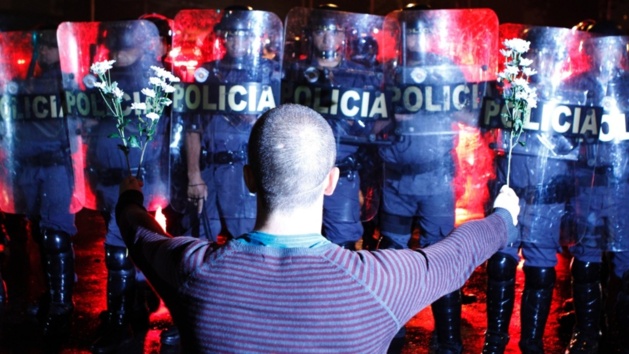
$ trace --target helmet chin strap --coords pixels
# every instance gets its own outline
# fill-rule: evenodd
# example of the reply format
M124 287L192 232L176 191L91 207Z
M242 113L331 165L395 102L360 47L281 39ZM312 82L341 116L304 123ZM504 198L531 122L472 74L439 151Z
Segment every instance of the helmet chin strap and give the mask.
M338 51L332 50L328 50L326 51L317 51L317 57L323 59L329 60L330 59L335 59L339 57L339 55Z

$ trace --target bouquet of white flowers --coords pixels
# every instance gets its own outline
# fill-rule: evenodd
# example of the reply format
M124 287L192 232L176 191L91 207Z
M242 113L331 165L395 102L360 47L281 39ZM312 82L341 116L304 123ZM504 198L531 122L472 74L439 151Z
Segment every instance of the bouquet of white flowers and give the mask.
M533 61L522 56L529 50L530 42L517 38L505 40L503 44L507 48L500 50L501 54L506 58L504 70L498 74L498 81L501 85L503 98L505 102L506 112L503 117L511 128L508 155L508 162L506 182L509 186L511 163L511 157L514 143L525 144L519 140L524 128L524 118L530 114L530 109L537 106L537 98L536 89L529 86L529 78L537 72L530 67Z
M108 109L115 118L117 131L108 136L112 138L120 138L123 143L118 145L125 155L129 172L131 175L131 165L129 159L130 148L137 148L141 150L138 168L138 175L142 165L144 154L149 142L153 140L156 132L158 122L165 107L173 103L167 96L176 90L171 84L181 80L161 67L151 66L150 69L155 76L151 76L149 80L149 87L141 90L146 97L145 102L132 103L131 109L144 111L144 115L135 120L123 114L122 103L124 92L115 81L112 82L109 72L115 60L95 62L89 69L100 81L93 83L98 89ZM138 128L138 135L125 135L125 128L131 124L136 124Z

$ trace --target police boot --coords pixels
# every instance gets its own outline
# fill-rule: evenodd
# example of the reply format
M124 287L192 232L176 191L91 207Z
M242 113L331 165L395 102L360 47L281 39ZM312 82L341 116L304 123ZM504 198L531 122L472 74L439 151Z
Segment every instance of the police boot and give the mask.
M488 260L487 267L488 284L487 287L487 330L485 334L485 340L482 352L484 354L503 354L510 339L509 334L509 326L513 310L515 297L515 278L517 265L517 261L511 257L505 254L497 253Z
M132 312L135 298L135 268L128 256L126 248L113 246L105 245L106 255L106 265L108 270L107 291L107 313L101 336L93 343L91 349L93 353L109 353L118 351L120 348L133 339L133 333L130 322Z
M525 285L522 297L520 316L521 318L521 337L519 346L523 354L544 353L543 344L543 336L546 323L550 310L554 285L556 278L556 273L554 267L530 267L524 266L525 281Z
M2 215L0 215L0 313L7 301L7 292L6 285L3 279L2 272L3 265L4 261L4 254L6 245L6 241L8 237L2 221Z
M572 337L565 354L585 354L589 353L596 354L599 350L601 310L602 308L602 297L600 281L601 263L585 262L574 259L571 266L572 280L572 292L576 323L574 327Z
M3 256L1 251L0 254L0 314L2 311L7 301L7 292L6 285L3 279L2 274L2 266Z
M436 354L456 354L461 353L462 349L461 330L460 332L461 320L461 291L457 290L449 294L443 296L436 301L431 306L435 323L436 347Z
M42 326L43 335L50 339L61 339L69 334L72 314L74 309L72 298L74 284L75 280L74 263L74 254L72 245L69 234L63 232L46 229L42 231L41 240L41 252L42 262L47 290L45 297L47 303L40 313Z
M160 298L146 281L136 280L135 293L135 302L131 319L132 327L135 333L144 331L148 329L150 324L150 314L155 312L159 309L160 303Z
M623 354L629 354L629 271L626 271L623 275L621 282L621 286L617 296L615 310L615 324L619 340L617 352Z

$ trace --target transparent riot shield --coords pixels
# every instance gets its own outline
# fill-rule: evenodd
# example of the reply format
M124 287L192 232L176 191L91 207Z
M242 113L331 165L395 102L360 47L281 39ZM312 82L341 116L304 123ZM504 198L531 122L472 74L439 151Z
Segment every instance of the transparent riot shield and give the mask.
M199 10L182 10L175 16L172 57L174 73L183 79L173 96L173 129L171 145L179 145L185 157L181 162L195 166L173 166L173 169L198 170L201 176L192 176L204 182L208 195L204 205L209 209L210 219L254 219L256 214L255 196L247 191L242 174L242 167L246 162L246 147L253 124L261 114L279 104L282 48L278 44L283 42L283 24L275 14L263 11L203 9ZM175 208L183 211L189 208L187 190L183 187L173 202ZM190 185L189 174L179 181L183 186Z
M584 54L580 49L584 34L563 28L532 26L516 24L503 24L500 28L501 42L514 38L520 38L530 42L530 49L524 56L532 61L531 66L537 73L530 78L529 85L537 91L538 104L525 116L523 133L517 139L512 133L511 127L503 115L506 111L500 87L491 92L494 97L487 100L481 123L493 129L495 140L492 146L497 149L496 168L497 179L493 185L495 192L507 182L509 150L512 146L509 184L520 198L522 206L520 217L522 241L548 248L557 248L560 241L564 242L566 236L572 234L570 230L572 217L572 199L575 195L575 165L580 156L581 146L584 138L593 132L587 124L596 124L596 116L600 122L600 109L585 106L582 92L578 92L569 82L574 75L583 69Z
M70 213L75 213L82 208L84 201L84 189L81 183L82 161L79 145L79 137L76 133L76 121L66 116L63 109L62 78L59 63L56 34L54 30L33 32L0 32L0 51L3 63L0 75L1 104L0 137L0 183L2 187L2 194L0 198L0 209L6 212L31 215L36 215L58 211Z
M576 225L570 240L577 246L616 252L629 250L629 224L625 200L629 195L629 132L627 118L629 107L629 80L627 46L629 38L621 36L592 37L582 40L582 48L588 60L583 71L570 77L565 88L576 95L583 105L591 108L593 112L590 119L581 120L581 124L577 124L577 119L570 120L574 130L578 129L583 132L580 158L575 167L576 181L576 196L573 203L575 211L574 218Z
M111 22L63 22L58 29L58 33L67 115L81 122L82 147L85 163L86 207L95 210L112 210L117 200L117 189L123 178L130 175L137 176L144 181L143 191L148 209L153 210L168 205L169 165L169 142L168 119L158 118L154 138L147 142L143 154L140 148L127 145L128 155L123 152L125 148L117 127L120 123L111 112L98 88L101 82L89 69L94 63L113 60L112 67L108 72L110 79L123 93L121 104L125 137L135 137L142 142L147 138L141 123L148 119L143 109L131 109L131 104L145 103L150 77L156 75L150 66L161 66L154 51L158 50L160 43L158 32L154 24L145 20Z
M386 36L382 31L384 17L379 16L321 9L311 9L298 7L290 10L285 20L286 34L283 63L282 102L295 103L307 106L322 114L330 124L338 141L337 156L337 166L349 183L359 182L360 190L361 220L370 221L376 213L380 203L381 165L377 152L378 147L390 143L379 134L380 128L390 120L390 97L384 89L383 63L394 55L385 51Z
M390 131L400 138L398 142L387 149L381 149L387 180L400 186L400 194L414 196L447 195L451 192L455 194L456 223L485 216L485 204L489 197L487 182L493 175L492 165L493 154L484 141L479 128L479 118L483 99L489 83L496 79L498 56L494 48L498 48L498 20L496 14L488 9L468 9L464 10L406 10L394 11L386 16L384 29L395 40L398 56L386 69L387 88L392 93L395 116ZM392 207L391 213L397 213Z

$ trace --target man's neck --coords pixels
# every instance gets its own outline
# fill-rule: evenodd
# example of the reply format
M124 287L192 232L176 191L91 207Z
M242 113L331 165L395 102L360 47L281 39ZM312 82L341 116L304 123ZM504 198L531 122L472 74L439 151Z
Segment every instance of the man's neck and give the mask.
M256 222L255 229L269 234L278 235L295 235L320 233L322 224L322 208L310 207L312 208L299 208L288 213L284 212L278 212L264 213L259 210Z

